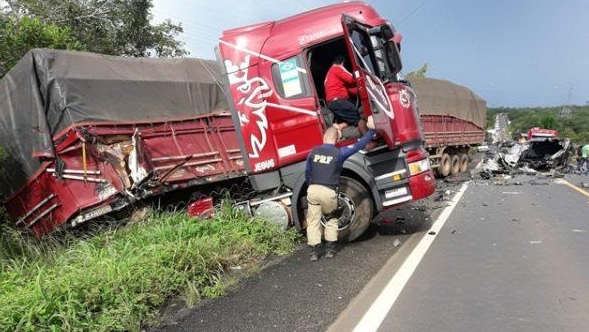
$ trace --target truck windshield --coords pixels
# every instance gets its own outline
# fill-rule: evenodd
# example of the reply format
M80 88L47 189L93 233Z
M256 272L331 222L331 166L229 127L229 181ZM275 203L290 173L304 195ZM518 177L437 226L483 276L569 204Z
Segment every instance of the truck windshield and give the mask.
M396 75L400 69L393 64L400 64L399 53L393 41L387 40L382 36L381 29L375 28L368 30L357 26L351 30L350 36L353 48L356 56L357 62L361 67L375 76L385 83L396 80Z

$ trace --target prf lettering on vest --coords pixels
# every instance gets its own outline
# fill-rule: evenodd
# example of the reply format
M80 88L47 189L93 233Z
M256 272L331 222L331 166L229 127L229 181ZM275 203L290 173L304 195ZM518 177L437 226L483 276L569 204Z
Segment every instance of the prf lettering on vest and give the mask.
M327 156L316 154L314 157L313 161L316 163L328 164L332 161L333 157L334 156Z

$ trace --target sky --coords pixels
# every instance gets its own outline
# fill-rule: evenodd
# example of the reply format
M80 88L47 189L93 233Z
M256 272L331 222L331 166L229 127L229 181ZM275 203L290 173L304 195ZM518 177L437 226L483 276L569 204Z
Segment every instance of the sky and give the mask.
M367 0L384 18L388 19L403 36L402 47L403 72L416 70L427 63L429 68L425 76L449 80L468 87L487 101L488 107L547 107L565 105L589 105L589 0ZM278 20L307 10L342 1L308 0L274 0L270 1L250 0L153 0L153 13L155 23L167 18L182 24L185 32L177 38L183 42L192 57L214 59L214 48L222 31L262 21Z

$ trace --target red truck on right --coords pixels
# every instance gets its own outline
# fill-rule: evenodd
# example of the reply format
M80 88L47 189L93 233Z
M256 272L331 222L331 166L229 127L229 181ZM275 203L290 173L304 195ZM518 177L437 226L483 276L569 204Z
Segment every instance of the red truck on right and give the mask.
M468 167L469 160L468 153L471 148L481 145L485 139L485 134L487 111L486 101L468 88L446 80L421 77L407 78L417 95L417 107L420 117L425 139L425 147L429 154L431 165L438 177L444 177L466 171Z

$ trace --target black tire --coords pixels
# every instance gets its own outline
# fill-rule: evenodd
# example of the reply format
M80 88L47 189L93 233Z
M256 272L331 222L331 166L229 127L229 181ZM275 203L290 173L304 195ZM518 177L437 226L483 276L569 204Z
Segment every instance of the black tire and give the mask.
M454 175L459 173L460 171L460 159L458 155L455 154L451 156L451 174Z
M469 159L467 154L463 153L461 153L460 155L459 153L460 162L459 160L460 168L460 172L466 172L468 169Z
M368 190L358 181L348 177L341 177L339 192L339 198L340 202L343 207L338 223L338 242L350 242L356 239L364 233L370 224L370 222L374 216L375 212L374 204ZM301 195L297 203L298 215L302 217L298 226L301 231L306 229L306 224L307 206L306 195ZM321 223L325 224L325 219L322 217ZM303 188L305 192L307 188Z
M450 155L447 153L443 153L440 162L439 170L439 174L443 177L446 177L450 175L451 171L451 164Z
M340 228L338 235L338 242L350 242L358 238L365 232L374 216L375 209L373 201L369 191L357 180L347 177L341 177L339 190L340 194L340 200L344 200L348 204L352 205L350 213L346 213L345 208L339 222ZM351 220L348 218L351 216Z

